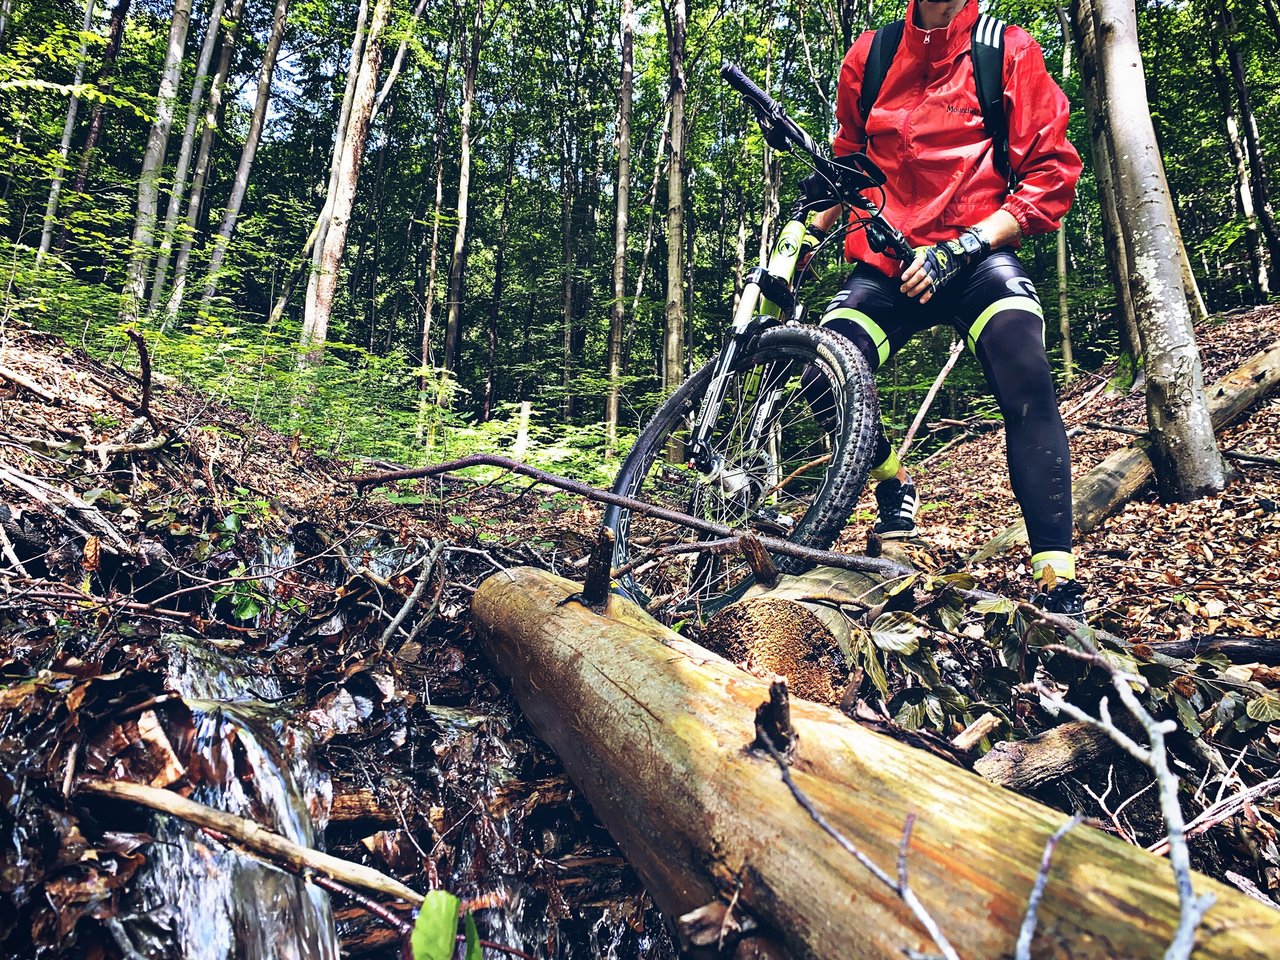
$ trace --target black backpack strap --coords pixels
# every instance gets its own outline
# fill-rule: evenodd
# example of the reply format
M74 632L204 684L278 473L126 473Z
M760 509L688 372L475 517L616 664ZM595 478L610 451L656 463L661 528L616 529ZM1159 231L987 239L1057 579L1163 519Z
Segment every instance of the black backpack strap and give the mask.
M879 94L881 87L901 41L905 27L905 20L897 20L877 30L874 35L864 72L863 82L858 101L862 117L866 119Z
M1005 23L986 14L980 14L972 30L971 49L977 94L982 112L985 130L993 142L995 166L1009 181L1012 188L1016 180L1010 167L1007 119L1003 103L1004 83L1003 76Z

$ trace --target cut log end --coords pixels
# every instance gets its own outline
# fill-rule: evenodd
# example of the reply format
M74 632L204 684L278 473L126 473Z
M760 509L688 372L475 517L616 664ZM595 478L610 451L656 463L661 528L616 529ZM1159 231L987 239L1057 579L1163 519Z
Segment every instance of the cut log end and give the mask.
M764 676L785 675L791 693L803 699L833 705L840 703L847 674L839 646L829 630L813 615L794 602L760 598L739 603L725 609L709 623L701 638L707 648L734 662L744 664L751 672Z

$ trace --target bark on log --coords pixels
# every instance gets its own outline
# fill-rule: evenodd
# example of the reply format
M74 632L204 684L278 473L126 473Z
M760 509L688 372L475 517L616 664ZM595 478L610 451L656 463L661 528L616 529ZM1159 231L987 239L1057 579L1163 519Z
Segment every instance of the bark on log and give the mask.
M900 958L906 948L929 953L934 947L894 892L878 884L795 804L771 758L752 752L755 709L768 698L768 684L662 627L625 599L610 597L603 617L568 599L578 585L527 567L498 574L483 582L472 602L479 640L493 663L508 676L526 717L560 758L664 911L676 916L738 890L739 901L798 958ZM832 825L892 873L906 817L917 817L907 858L911 885L963 957L994 958L1011 955L1045 843L1064 815L988 784L972 774L862 728L833 709L796 700L790 716L798 739L791 775ZM1058 844L1040 912L1033 954L1039 958L1161 957L1177 924L1177 899L1168 865L1097 831L1078 827ZM1196 892L1211 891L1218 897L1198 935L1197 958L1262 958L1272 956L1280 935L1280 915L1207 877L1195 877Z
M1148 453L1150 441L1140 440L1108 456L1104 461L1073 482L1073 514L1076 529L1084 533L1091 531L1111 513L1138 493L1153 477L1153 465ZM1220 431L1257 401L1266 397L1280 385L1280 340L1256 354L1234 371L1216 382L1207 392L1207 400L1214 429ZM970 559L970 563L980 562L1016 546L1027 543L1026 525L1020 522L1003 530L977 551Z
M1070 722L1050 729L1026 741L1002 741L974 763L974 771L990 782L1019 791L1034 789L1063 778L1117 752L1118 748L1107 734L1090 725L1079 722Z

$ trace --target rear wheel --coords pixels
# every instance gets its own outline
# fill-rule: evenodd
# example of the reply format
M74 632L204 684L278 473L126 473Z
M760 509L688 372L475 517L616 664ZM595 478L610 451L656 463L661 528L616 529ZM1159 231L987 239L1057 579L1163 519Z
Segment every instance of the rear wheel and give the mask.
M669 459L665 451L685 449L713 372L710 363L700 369L659 408L620 468L614 492L740 530L749 530L818 549L829 548L842 530L863 488L873 455L878 422L878 408L872 375L862 354L839 334L816 327L775 327L735 363L709 442L715 460L709 473ZM610 506L603 521L616 532L614 567L632 567L619 578L620 585L654 613L664 609L672 616L707 613L740 593L750 582L750 569L740 555L695 549L712 538L681 525ZM807 566L793 557L773 557L780 572L797 574Z

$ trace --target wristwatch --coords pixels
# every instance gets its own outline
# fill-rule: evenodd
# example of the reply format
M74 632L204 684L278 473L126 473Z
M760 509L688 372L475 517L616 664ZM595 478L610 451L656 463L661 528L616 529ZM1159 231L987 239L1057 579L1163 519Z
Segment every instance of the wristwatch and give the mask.
M990 253L991 249L990 243L978 227L971 227L960 235L958 239L964 254L966 262L971 262Z

